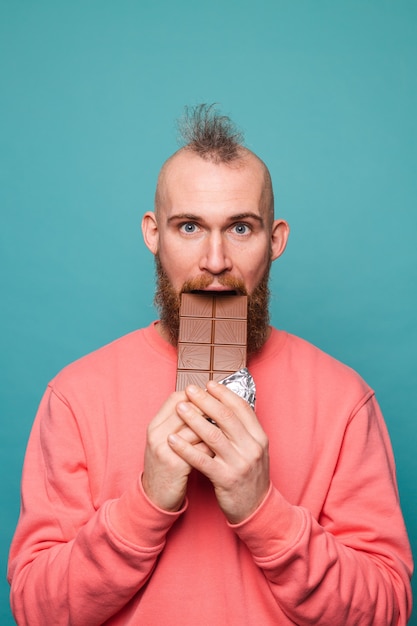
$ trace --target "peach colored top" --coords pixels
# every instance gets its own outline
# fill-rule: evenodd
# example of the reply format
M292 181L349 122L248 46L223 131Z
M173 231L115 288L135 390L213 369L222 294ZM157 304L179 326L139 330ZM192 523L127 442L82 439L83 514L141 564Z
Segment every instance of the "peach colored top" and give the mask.
M375 624L405 625L411 609L410 575L413 564L399 504L391 445L374 393L355 372L299 338L275 330L259 355L248 363L257 387L256 413L270 440L272 486L266 498L250 518L237 525L228 524L217 504L210 482L196 472L191 474L185 506L177 514L160 510L147 499L140 485L147 425L176 384L176 350L160 338L153 325L124 337L66 367L48 386L33 427L23 471L21 515L11 549L9 569L14 614L18 624L92 626L98 624L160 626L257 626L307 624L356 626ZM110 507L118 507L116 519L126 521L116 528L110 521ZM284 536L281 526L292 530Z

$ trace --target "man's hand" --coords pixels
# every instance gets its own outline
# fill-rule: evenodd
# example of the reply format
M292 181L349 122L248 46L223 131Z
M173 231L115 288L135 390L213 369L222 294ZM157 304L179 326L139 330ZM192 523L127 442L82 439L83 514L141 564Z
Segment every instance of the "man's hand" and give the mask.
M178 403L187 399L184 392L175 392L167 400L149 425L147 431L147 439L145 451L144 468L142 479L143 488L150 500L157 506L168 511L175 511L180 509L185 497L188 478L192 467L187 461L173 451L168 443L168 435L173 434L181 435L181 440L191 447L199 450L199 454L210 454L210 452L200 439L184 422L177 413L176 408Z
M191 444L188 437L183 437L186 431L172 430L168 439L170 447L183 461L187 467L193 467L208 477L213 484L219 505L231 523L238 523L248 517L260 504L266 495L270 484L269 468L268 439L257 419L255 414L246 401L223 385L210 381L207 385L207 392L193 385L186 388L187 401L181 400L176 407L179 416L199 439L206 444L207 450ZM212 418L216 422L217 426L210 423L205 416Z

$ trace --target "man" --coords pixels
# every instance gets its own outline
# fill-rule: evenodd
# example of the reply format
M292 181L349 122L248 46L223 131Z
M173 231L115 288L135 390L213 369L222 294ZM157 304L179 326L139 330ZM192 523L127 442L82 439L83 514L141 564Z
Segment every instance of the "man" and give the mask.
M274 219L272 186L267 168L257 156L243 146L229 119L218 115L211 107L199 106L188 115L187 144L164 163L158 182L154 212L147 212L142 220L145 243L156 257L160 319L65 368L48 386L30 437L23 475L21 516L11 550L9 576L12 586L12 606L18 624L47 624L242 625L404 625L410 613L411 555L398 500L393 457L386 429L373 392L357 374L309 344L268 325L268 276L271 262L284 252L289 231L286 221ZM248 367L258 388L255 411L231 390L215 382L175 393L180 293L189 291L231 292L248 295Z

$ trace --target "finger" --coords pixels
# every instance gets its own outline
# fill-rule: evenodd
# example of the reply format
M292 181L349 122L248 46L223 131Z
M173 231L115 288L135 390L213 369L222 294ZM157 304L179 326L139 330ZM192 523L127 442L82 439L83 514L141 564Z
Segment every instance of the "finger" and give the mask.
M201 442L201 437L195 432L187 425L181 419L182 426L174 431L173 430L173 434L177 434L181 436L184 440L193 445L195 445Z
M207 392L224 405L232 409L246 429L261 443L264 439L265 433L254 411L248 402L226 386L215 381L212 380L207 383Z
M186 394L183 391L179 392L175 392L170 395L161 407L158 412L153 419L151 423L152 427L156 428L160 426L165 422L169 420L177 421L179 426L181 425L181 421L178 417L176 410L176 405L182 400L186 399Z
M176 407L178 402L186 400L187 398L184 391L172 393L165 402L160 409L149 425L149 430L153 432L166 432L166 434L179 431L184 427L184 423L176 411Z
M210 380L207 384L207 393L218 400L223 404L233 409L235 413L239 413L243 412L244 416L248 418L252 422L257 422L257 419L253 410L248 402L234 391L230 389L225 385L221 384L214 380Z
M188 426L183 423L182 428L172 434L178 435L188 443L198 448L202 451L211 456L215 455L214 454L197 433L192 430Z
M249 430L252 422L258 422L251 417L252 411L246 401L241 398L234 392L227 389L222 385L214 383L215 386L209 385L207 391L193 385L187 387L185 391L189 400L208 417L215 421L222 431L230 437L235 439L243 436L245 430ZM217 387L224 387L218 391ZM217 393L217 398L213 393Z
M178 434L171 434L168 438L168 443L173 451L189 465L210 478L213 471L214 457L214 452L203 443L201 444L193 445L186 441Z
M196 444L194 444L194 447L198 450L204 453L212 458L215 456L214 452L202 441L201 441Z
M192 402L180 402L177 406L177 410L180 416L193 432L197 434L206 445L219 457L230 463L236 460L238 455L237 450L238 445L243 443L244 437L234 439L225 435L221 428L210 423L197 407ZM246 444L248 440L253 441L253 439L245 430L246 436ZM242 426L239 427L244 430Z

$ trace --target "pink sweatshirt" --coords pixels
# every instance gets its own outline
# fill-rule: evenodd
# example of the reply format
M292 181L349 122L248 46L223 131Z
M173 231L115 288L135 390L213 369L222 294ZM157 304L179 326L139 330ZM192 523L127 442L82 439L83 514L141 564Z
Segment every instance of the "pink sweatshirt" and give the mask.
M210 482L194 471L190 477L186 505L174 514L158 509L147 499L140 485L147 425L175 386L176 350L160 338L153 325L124 337L68 366L51 382L42 401L29 441L23 474L21 516L11 549L9 570L14 614L18 624L93 626L97 624L160 626L252 626L319 624L323 626L404 625L410 612L411 554L398 501L394 465L389 439L373 393L356 373L302 340L275 329L261 353L248 364L257 386L256 413L270 440L272 488L252 517L237 525L229 525L217 504Z

